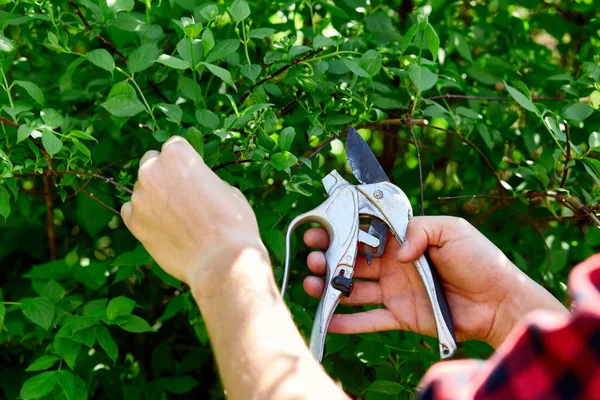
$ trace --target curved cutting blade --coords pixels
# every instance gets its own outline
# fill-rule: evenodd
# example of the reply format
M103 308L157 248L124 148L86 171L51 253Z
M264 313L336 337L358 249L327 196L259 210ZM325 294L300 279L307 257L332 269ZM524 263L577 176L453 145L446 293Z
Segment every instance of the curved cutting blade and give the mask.
M390 181L387 175L379 163L369 146L352 126L348 131L346 143L346 154L349 165L355 177L363 184L368 184L386 181ZM376 250L366 245L366 259L369 266L373 257L380 257L383 253L385 247L388 230L387 226L379 221L375 220L371 222L368 233L380 240L380 245Z

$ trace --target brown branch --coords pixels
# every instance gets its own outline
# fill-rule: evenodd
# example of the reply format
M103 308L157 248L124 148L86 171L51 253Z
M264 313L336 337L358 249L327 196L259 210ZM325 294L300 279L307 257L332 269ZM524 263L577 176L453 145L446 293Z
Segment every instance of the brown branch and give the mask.
M44 189L45 193L45 202L47 210L47 233L49 246L50 256L51 260L56 260L57 256L56 249L55 230L54 217L54 205L53 203L49 176L46 172L43 176Z
M565 133L567 141L566 153L565 158L565 164L561 181L559 186L560 188L564 188L568 175L569 169L568 165L571 159L571 151L570 136L569 127L567 122L566 120L564 121L565 127Z
M16 123L4 117L0 116L0 122L4 123L3 124L11 126L18 129L19 127L20 126Z
M251 94L254 89L255 88L272 79L283 73L293 66L294 66L307 59L323 51L326 48L319 48L297 59L292 60L290 64L286 64L286 65L280 68L259 81L251 85L249 89L248 89L237 103L238 106L242 104Z
M446 94L442 95L439 95L426 98L426 100L447 99L465 99L472 100L493 101L506 101L507 99L508 98L500 97L484 97L465 95Z
M429 125L428 128L437 130L442 131L455 136L475 150L485 163L488 168L492 173L496 181L496 185L500 194L503 199L504 197L504 188L501 183L500 179L497 174L492 164L482 151L472 142L468 139L462 135L457 132L444 128L433 125Z
M433 96L425 99L427 100L446 99L465 99L469 100L492 101L506 101L509 99L505 97L486 97L466 95L445 94L443 95ZM565 101L564 97L560 96L550 97L540 97L532 96L532 101L552 101L556 100Z
M96 173L84 171L54 171L54 173L59 175L62 174L83 175L92 177L100 179L107 183L111 184L120 189L130 194L134 193L132 190L116 182L113 178L109 178Z
M403 118L391 119L384 120L371 124L364 124L359 126L362 128L371 128L383 125L398 125L409 126L413 125L420 126L428 126L429 122L424 119L413 119L410 117Z
M74 184L72 185L76 188L81 192L85 194L103 206L107 208L112 211L118 215L120 215L120 212L115 209L102 201L98 198L92 193L89 192L85 189Z
M223 163L213 168L213 172L214 172L224 167L231 165L247 163L252 163L255 161L251 159L243 159L241 160L236 160L228 162Z

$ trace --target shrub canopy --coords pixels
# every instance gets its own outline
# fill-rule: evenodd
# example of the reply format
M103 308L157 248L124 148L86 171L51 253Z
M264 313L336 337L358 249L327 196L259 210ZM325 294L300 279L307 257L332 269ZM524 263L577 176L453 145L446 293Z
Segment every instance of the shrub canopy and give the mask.
M419 214L419 169L411 129L418 141L423 172L425 214L461 215L476 225L521 268L560 299L565 301L568 271L600 246L600 233L593 218L600 196L600 123L599 6L592 0L542 2L538 1L354 0L250 1L140 0L0 0L0 220L0 301L0 383L4 399L118 399L223 397L205 326L187 287L165 273L126 230L117 212L134 185L139 156L175 135L185 136L223 180L239 187L254 207L279 280L284 252L284 233L290 219L325 200L320 179L333 168L349 177L342 145L348 125L360 128L394 182L406 192ZM324 366L350 395L372 399L405 398L438 356L436 340L407 332L386 332L354 336L328 335ZM300 331L308 337L317 302L302 291L307 249L297 239L291 288L287 300ZM456 357L487 357L491 348L480 342L463 344Z

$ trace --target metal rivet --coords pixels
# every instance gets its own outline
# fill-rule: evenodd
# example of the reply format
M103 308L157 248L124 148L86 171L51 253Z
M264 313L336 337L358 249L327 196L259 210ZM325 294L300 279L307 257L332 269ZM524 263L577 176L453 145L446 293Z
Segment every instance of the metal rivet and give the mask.
M383 192L380 190L376 190L374 193L374 197L377 199L381 199L383 196Z
M349 255L347 255L346 258L347 261L350 261L351 260L351 256Z

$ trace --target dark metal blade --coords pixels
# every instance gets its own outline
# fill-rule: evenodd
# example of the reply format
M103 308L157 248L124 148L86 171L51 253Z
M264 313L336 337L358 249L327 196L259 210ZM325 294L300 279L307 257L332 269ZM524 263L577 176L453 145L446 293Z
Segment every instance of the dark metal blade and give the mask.
M369 146L352 126L348 131L346 143L346 154L349 165L355 177L363 184L370 184L385 181L389 181L388 177L375 156Z
M363 184L370 184L389 180L387 175L379 163L369 146L354 128L350 128L347 135L346 148L347 159L350 167L355 177ZM382 222L377 220L373 220L370 225L368 233L378 238L380 242L379 246L376 250L366 245L366 262L370 265L373 257L379 257L383 254L386 242L388 227Z

